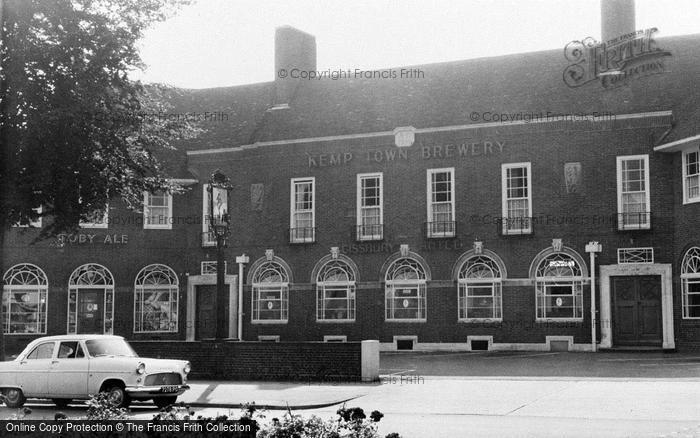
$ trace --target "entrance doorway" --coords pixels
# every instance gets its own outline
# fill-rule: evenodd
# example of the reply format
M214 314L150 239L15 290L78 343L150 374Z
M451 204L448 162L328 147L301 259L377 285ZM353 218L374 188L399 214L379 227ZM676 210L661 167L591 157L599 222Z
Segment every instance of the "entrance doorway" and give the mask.
M613 343L617 346L645 346L662 347L662 306L661 299L662 293L661 276L655 275L645 276L619 276L611 277L612 308Z
M78 307L77 334L99 334L103 333L104 321L103 322L104 310L103 306L104 298L104 291L92 289L86 289L82 290L78 290Z
M216 322L217 310L215 306L216 285L198 285L196 296L196 324L195 337L197 340L206 339L211 339L216 337Z

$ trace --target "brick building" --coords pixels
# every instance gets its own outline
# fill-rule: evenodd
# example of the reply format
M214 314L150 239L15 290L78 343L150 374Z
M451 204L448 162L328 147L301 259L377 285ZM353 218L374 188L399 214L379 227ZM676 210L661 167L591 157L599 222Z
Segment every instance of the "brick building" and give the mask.
M136 340L197 340L215 337L216 313L223 314L231 340L330 341L379 339L383 349L553 349L592 350L591 278L594 274L598 348L697 349L700 345L700 239L697 234L700 193L699 115L700 35L656 39L653 31L634 33L634 23L610 12L605 46L576 45L560 50L366 72L326 72L322 79L297 78L317 70L315 38L288 26L277 30L275 82L205 90L179 90L172 98L178 112L204 115L205 134L181 146L171 159L172 176L188 189L181 195L144 195L144 213L132 212L112 201L106 217L84 225L81 233L31 244L38 230L15 228L6 237L4 302L8 353L41 333L112 332ZM209 175L217 168L232 179L232 193L214 191L215 212L229 211L233 234L225 248L227 296L215 298L216 248L207 230ZM592 266L587 250L603 245Z

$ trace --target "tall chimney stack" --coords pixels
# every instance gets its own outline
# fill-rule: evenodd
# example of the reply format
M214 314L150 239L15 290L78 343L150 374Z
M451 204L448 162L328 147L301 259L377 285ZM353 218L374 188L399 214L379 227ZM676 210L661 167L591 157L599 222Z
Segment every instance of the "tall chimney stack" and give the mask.
M622 35L635 32L635 4L634 0L601 0L601 32L602 43Z
M292 99L296 88L302 79L298 79L298 74L316 70L316 42L314 36L290 26L283 26L276 29L275 38L275 106L281 106L288 105Z

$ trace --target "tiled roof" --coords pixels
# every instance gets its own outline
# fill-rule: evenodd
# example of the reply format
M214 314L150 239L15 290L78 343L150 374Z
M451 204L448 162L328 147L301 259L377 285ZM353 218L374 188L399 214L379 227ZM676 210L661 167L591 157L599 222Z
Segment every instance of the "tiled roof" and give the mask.
M667 73L629 80L625 85L611 89L604 89L598 80L576 88L569 88L563 81L563 72L569 63L564 57L563 50L555 50L408 67L420 69L424 77L416 79L329 79L301 81L288 109L268 111L274 100L274 82L201 90L183 90L174 103L179 112L224 112L229 120L203 122L206 132L182 146L189 150L225 148L258 142L388 131L400 126L422 128L479 123L470 119L471 112L518 113L603 113L624 114L672 110L677 125L664 142L699 134L698 107L700 100L700 35L657 39L657 45L673 55L666 58Z

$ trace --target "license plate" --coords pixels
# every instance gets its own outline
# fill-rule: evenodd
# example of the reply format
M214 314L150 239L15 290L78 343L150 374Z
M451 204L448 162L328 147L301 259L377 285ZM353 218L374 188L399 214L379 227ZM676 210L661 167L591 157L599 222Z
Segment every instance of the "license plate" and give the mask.
M161 392L167 393L171 393L176 392L179 390L179 386L175 385L172 385L168 386L164 386L161 388Z

